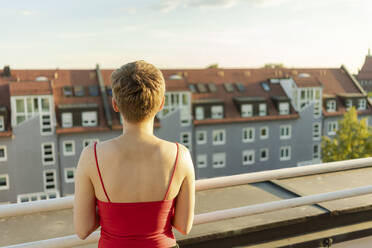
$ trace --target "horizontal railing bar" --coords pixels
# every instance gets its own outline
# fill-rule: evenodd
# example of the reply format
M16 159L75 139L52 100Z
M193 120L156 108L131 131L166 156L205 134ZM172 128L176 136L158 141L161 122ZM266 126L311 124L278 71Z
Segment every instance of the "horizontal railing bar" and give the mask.
M230 176L218 177L215 178L196 180L196 191L198 191L228 187L271 180L303 176L331 172L354 169L372 166L372 156L371 158L367 158L348 160L321 164L287 168L267 171L249 173ZM59 210L73 207L73 196L69 196L56 199L44 200L35 202L19 203L8 205L0 205L0 218L12 216L24 215L47 211Z
M277 201L251 205L247 206L230 209L220 210L196 215L194 221L194 225L204 224L228 219L264 213L307 205L310 205L318 203L364 195L368 194L372 194L372 186L365 186L356 188L312 195ZM99 231L95 231L85 240L81 240L75 235L73 235L45 240L13 245L6 247L13 248L27 247L50 248L70 247L75 246L98 242L99 238Z
M272 180L304 176L347 170L362 168L372 166L372 157L368 157L370 158L365 158L348 160L333 162L310 165L297 167L293 167L273 170L242 174L230 176L219 177L207 179L202 179L197 182L196 186L196 190L199 191L220 188L242 185L243 184L254 183Z

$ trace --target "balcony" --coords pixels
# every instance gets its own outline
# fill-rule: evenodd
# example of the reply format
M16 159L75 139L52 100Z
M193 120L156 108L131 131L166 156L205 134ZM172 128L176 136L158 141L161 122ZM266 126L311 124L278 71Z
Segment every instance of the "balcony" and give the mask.
M360 242L358 239L372 234L372 186L369 186L372 175L372 158L359 159L246 174L209 179L198 180L196 187L196 215L193 229L189 235L185 236L180 235L175 231L178 242L182 247L267 247L319 247L321 243L333 242L332 247L355 247L349 242ZM72 210L73 196L64 198L34 202L0 206L0 246L16 247L96 247L99 237L99 230L92 234L84 241L78 239L73 233ZM367 247L372 247L372 242L364 237L364 242L370 243Z

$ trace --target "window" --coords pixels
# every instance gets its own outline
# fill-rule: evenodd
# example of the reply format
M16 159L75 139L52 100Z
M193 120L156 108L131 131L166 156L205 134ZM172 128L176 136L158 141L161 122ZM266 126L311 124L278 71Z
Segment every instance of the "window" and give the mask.
M255 129L253 128L243 128L242 133L242 139L243 143L253 142L255 138Z
M0 116L0 131L4 131L5 130L5 126L4 117L2 116Z
M50 110L50 105L49 98L44 98L46 97L42 98L41 99L41 106L42 112L49 112Z
M180 135L180 140L181 140L180 142L184 145L190 150L191 150L191 133L189 132L182 132Z
M56 188L56 171L54 170L45 170L44 172L43 170L44 182L44 190L46 191L51 190L55 190Z
M366 108L366 99L359 99L358 101L358 105L357 109L360 110L365 110Z
M73 87L74 91L74 95L77 96L85 96L85 91L83 86L81 85L76 85L74 86Z
M62 126L63 128L72 127L73 125L72 113L68 112L64 113L61 114L62 118Z
M269 136L269 131L268 127L261 127L260 130L260 139L267 139Z
M189 108L185 107L181 107L180 110L180 114L181 126L186 127L184 126L189 126L191 123L191 116L189 110Z
M291 156L291 147L289 146L282 146L284 147L280 147L280 161L285 161L290 160Z
M282 115L288 115L289 113L289 103L287 102L283 103L279 103L279 114Z
M52 128L51 119L51 115L49 114L45 115L44 113L42 116L41 114L41 120L40 118L41 124L41 134L43 135L52 134Z
M89 95L92 96L99 96L99 90L97 85L89 85L88 87L89 91Z
M321 103L318 101L317 100L314 104L314 118L319 118L321 115Z
M336 121L331 121L333 122L328 122L328 127L327 131L328 135L335 135L338 129L338 122Z
M266 148L262 148L264 149L260 149L260 161L267 161L269 156L269 150Z
M27 194L21 194L17 196L17 203L22 203L31 201L35 201L51 199L59 197L59 194L56 190L55 192L51 191L52 192L42 192Z
M9 188L9 178L8 174L0 174L0 190L8 190Z
M291 125L281 125L280 128L280 139L290 139L291 137Z
M207 166L207 155L205 154L201 154L197 155L197 167L200 168L206 168Z
M327 112L335 112L336 110L336 100L328 100L327 103Z
M2 145L0 147L0 161L6 161L7 159L7 147Z
M195 108L196 121L197 120L203 120L204 118L204 107L199 106Z
M320 157L320 148L319 144L314 144L313 147L313 159L319 159Z
M253 109L252 104L242 104L241 107L241 116L244 117L249 117L253 116Z
M212 156L213 164L213 168L221 168L225 167L226 159L226 154L221 152L222 153L214 153Z
M212 106L211 109L211 118L215 119L219 119L223 118L223 106Z
M267 112L266 103L262 103L260 104L259 105L259 116L266 116L267 114Z
M352 99L346 99L346 109L348 110L352 107L353 103L352 104Z
M218 145L225 144L225 138L226 134L224 129L219 129L221 130L213 130L212 134L213 140L213 145Z
M88 111L86 112L82 112L82 125L85 126L97 126L97 112L95 111Z
M75 155L75 141L71 141L73 140L69 141L63 141L63 152L64 156L70 156Z
M198 130L200 131L196 131L196 143L199 145L206 144L207 142L207 131L202 131Z
M83 141L83 148L88 146L96 142L99 142L99 139L86 139L84 140Z
M69 168L65 168L64 171L65 181L66 183L70 183L74 182L75 170L75 168L73 167Z
M42 149L42 163L45 165L50 165L55 163L54 148L54 143L42 143L41 147Z
M313 140L320 140L321 132L321 126L320 122L316 122L318 123L313 123Z
M242 153L242 163L243 165L247 165L254 164L255 160L255 154L254 150L244 150Z

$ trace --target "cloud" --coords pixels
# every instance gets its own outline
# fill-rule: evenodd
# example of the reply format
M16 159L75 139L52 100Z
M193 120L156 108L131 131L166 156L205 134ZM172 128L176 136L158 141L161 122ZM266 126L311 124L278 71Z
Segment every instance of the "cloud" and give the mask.
M165 13L169 12L175 9L181 4L182 4L182 0L162 0L158 3L154 4L150 6L151 9L158 10Z
M29 10L23 10L19 11L19 14L23 16L29 16L33 14L33 12Z
M229 8L235 6L239 4L246 4L250 5L254 7L258 7L263 8L281 5L294 0L160 0L159 2L151 6L152 9L160 11L165 13L170 12L180 7L199 8Z

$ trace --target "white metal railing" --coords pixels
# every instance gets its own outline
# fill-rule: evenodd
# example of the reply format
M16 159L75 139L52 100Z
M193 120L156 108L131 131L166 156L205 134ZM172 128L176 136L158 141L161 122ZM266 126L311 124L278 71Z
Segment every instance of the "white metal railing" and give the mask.
M234 218L270 212L285 209L297 207L335 200L364 195L367 194L372 194L372 186L365 186L356 188L331 192L312 195L290 199L276 201L229 209L215 211L196 215L194 221L194 225L202 224ZM39 248L50 248L71 247L79 245L84 245L98 242L100 236L99 231L95 231L85 240L81 240L75 235L73 235L45 240L31 242L7 246L9 248L18 248L22 247Z
M327 163L297 167L258 172L221 177L197 180L196 185L196 191L206 190L234 186L245 184L267 181L271 180L303 176L331 172L354 169L372 166L372 157L370 158L366 158L349 160ZM73 207L73 196L64 197L55 199L32 202L11 204L12 205L0 205L0 218L12 216L31 214L46 211L66 209Z
M259 182L277 179L295 177L338 171L372 166L372 158L367 158L363 159L359 159L322 164L291 168L252 173L217 178L198 180L196 184L196 191L218 188L233 186L250 183ZM318 203L328 201L363 195L372 193L372 186L361 187L333 192L319 194L253 205L230 209L222 210L196 215L194 222L195 225L207 223L233 218L257 214ZM21 215L44 211L72 208L73 204L73 196L38 202L23 203L0 206L0 218L3 217ZM81 240L75 235L14 245L9 247L69 247L97 242L99 238L99 231L95 231L85 240Z

